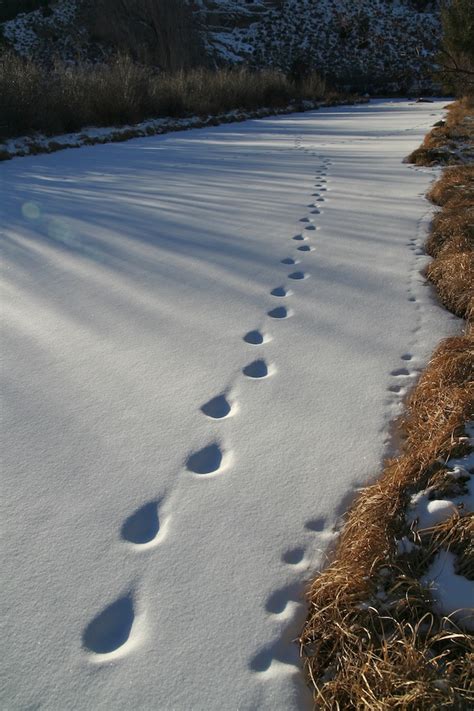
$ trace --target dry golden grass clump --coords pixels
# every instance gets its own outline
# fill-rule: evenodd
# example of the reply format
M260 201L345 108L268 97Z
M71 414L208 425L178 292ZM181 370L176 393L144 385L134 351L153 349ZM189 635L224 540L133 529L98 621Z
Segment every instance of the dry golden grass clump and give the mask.
M462 209L458 207L454 208L446 207L435 216L432 223L431 232L426 242L425 247L428 254L435 257L442 253L457 251L461 252L466 251L472 251L474 247L474 205Z
M434 260L428 267L426 273L427 277L435 286L440 299L447 309L456 315L470 321L474 321L474 252L455 252L443 254Z
M407 161L419 165L431 166L438 164L453 165L474 160L474 150L473 143L474 139L473 106L472 99L463 99L448 106L448 115L446 121L438 122L426 136L422 145L408 156Z
M469 165L446 169L429 194L430 199L442 208L434 219L425 250L434 257L426 272L446 307L468 321L465 335L446 339L439 346L407 402L406 415L399 425L403 443L400 456L387 462L380 479L362 491L349 511L330 565L312 582L307 594L309 614L299 642L308 680L314 690L315 707L332 710L385 711L396 709L411 711L431 711L435 709L469 709L474 707L474 637L453 620L436 614L429 593L419 582L436 555L444 549L456 554L456 572L474 580L474 516L458 511L451 519L430 529L420 530L407 522L406 511L412 494L428 489L438 496L459 496L466 492L466 480L453 476L443 463L471 452L463 425L474 416L474 232L474 167ZM439 151L457 130L455 124L474 117L466 102L451 106L446 131L427 140L415 162L427 160L427 151ZM396 542L403 538L417 546L400 556ZM462 159L472 150L473 133Z
M438 180L428 193L427 196L434 204L441 206L447 206L453 208L459 205L463 206L474 205L474 165L467 165L447 168L444 172L442 178Z
M433 186L427 195L430 200L442 208L433 221L431 232L426 244L426 251L435 258L427 267L426 276L434 285L440 299L446 308L461 318L466 318L470 323L474 318L474 164L452 168L446 168L441 177ZM474 109L469 114L474 121Z

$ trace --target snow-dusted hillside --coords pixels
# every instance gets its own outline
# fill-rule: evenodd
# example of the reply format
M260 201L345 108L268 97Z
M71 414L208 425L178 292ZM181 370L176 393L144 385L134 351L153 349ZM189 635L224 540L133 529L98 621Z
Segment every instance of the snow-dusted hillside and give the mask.
M324 74L352 88L381 92L416 91L433 86L430 74L440 37L440 17L436 4L430 4L426 12L418 12L410 1L366 0L362 3L351 0L287 0L278 8L274 8L248 28L220 29L216 32L210 31L212 42L223 58L231 58L236 54L244 55L247 47L251 47L251 61L258 66L272 65L288 71L295 65L317 68Z
M218 64L248 62L258 67L272 65L289 72L296 64L299 68L312 67L348 88L379 93L428 91L432 89L431 71L440 36L440 20L437 2L427 3L424 11L416 10L421 4L410 0L366 0L359 2L347 0L259 0L249 3L245 0L189 0L212 62ZM79 57L100 59L103 55L101 49L90 37L85 27L87 14L83 0L59 0L51 5L53 13L46 17L38 10L5 23L3 29L5 38L20 54L44 57L57 54L70 61Z

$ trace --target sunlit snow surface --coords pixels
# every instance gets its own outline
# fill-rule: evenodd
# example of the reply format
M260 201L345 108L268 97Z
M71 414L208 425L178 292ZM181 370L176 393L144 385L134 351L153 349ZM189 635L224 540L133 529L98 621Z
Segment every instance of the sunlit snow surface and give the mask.
M3 669L2 708L212 710L303 709L311 702L300 676L296 638L306 613L301 601L305 581L323 562L338 519L356 489L376 473L383 456L390 452L389 424L439 338L458 330L458 322L437 306L420 273L427 260L421 249L431 210L423 195L434 173L401 163L441 114L443 103L380 102L365 106L337 108L12 160L0 165L3 253L4 451Z

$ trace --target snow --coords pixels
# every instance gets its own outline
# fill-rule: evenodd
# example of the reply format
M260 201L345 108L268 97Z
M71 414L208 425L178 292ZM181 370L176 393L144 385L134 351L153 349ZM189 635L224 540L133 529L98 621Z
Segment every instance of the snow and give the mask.
M400 539L396 541L398 555L404 555L412 553L414 551L419 550L419 547L408 538L405 536Z
M453 458L444 463L451 478L455 480L460 480L466 484L467 492L451 500L435 498L435 487L429 487L414 494L411 498L407 518L409 524L416 522L418 529L428 528L444 522L456 514L462 516L474 512L474 450L460 458ZM466 439L469 446L474 447L474 435L471 422L466 425L467 435Z
M86 145L112 142L123 135L127 139L132 135L136 137L146 136L201 127L218 123L225 123L241 121L246 119L279 114L293 113L295 109L295 104L275 109L264 107L250 111L236 109L218 114L203 116L192 116L184 118L175 118L169 117L150 119L134 124L127 124L119 126L98 127L94 126L84 127L79 131L63 134L56 134L53 138L40 133L7 139L0 145L0 151L8 153L10 157L21 156L43 152L51 152L65 148L80 147ZM305 100L303 110L316 109L323 105L322 102L310 101Z
M412 497L411 502L414 510L410 515L409 520L417 520L419 529L422 529L434 526L447 520L458 512L456 505L452 501L441 499L429 500L429 492L423 491Z
M455 565L456 557L450 552L443 549L436 557L422 580L423 586L428 587L433 598L438 612L446 616L450 615L464 628L474 631L474 581L468 579L455 573Z
M452 615L454 620L467 629L474 630L474 582L461 575L456 574L456 555L442 548L432 562L428 570L422 578L421 583L430 590L434 604L434 609L444 615ZM450 477L465 484L467 492L450 500L434 498L436 487L430 487L412 496L407 518L408 523L416 522L417 529L425 529L444 522L454 515L465 516L474 512L474 450L461 457L444 462ZM468 422L465 427L467 435L464 440L470 447L474 447L474 428L472 422ZM397 544L399 554L409 553L413 544L404 537ZM405 546L405 540L409 545Z
M1 164L3 262L4 440L2 637L4 641L2 707L60 709L309 709L295 642L305 616L304 583L323 562L337 522L355 491L377 472L391 442L389 423L402 411L402 390L414 381L440 337L457 332L460 323L437 305L420 272L428 259L419 252L432 211L423 197L434 172L401 163L442 113L443 100L427 105L397 100L276 117L16 159ZM287 309L286 318L273 318L279 307Z

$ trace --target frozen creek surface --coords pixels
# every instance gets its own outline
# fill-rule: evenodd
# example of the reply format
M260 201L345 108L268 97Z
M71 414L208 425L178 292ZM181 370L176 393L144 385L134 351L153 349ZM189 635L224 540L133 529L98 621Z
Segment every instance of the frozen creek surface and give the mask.
M427 260L421 249L431 210L423 195L434 173L401 163L441 114L444 103L416 104L398 100L334 108L14 160L0 165L3 255L3 473L3 679L1 703L3 709L150 709L203 711L310 708L310 698L298 666L296 638L306 614L301 599L306 579L323 561L337 520L357 488L374 475L389 447L389 423L400 411L403 396L440 338L456 331L458 323L437 305L419 273Z

